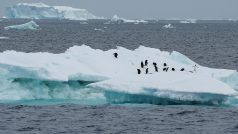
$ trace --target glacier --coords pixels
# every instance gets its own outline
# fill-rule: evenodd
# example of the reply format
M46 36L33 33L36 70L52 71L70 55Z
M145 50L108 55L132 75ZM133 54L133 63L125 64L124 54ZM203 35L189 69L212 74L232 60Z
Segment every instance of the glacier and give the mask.
M122 47L105 51L98 49L94 49L85 45L80 46L74 46L65 51L64 53L56 54L46 52L28 53L12 51L5 51L0 53L0 103L2 102L40 100L73 100L78 103L83 104L108 104L140 103L161 105L172 104L193 104L218 105L227 104L231 98L236 100L238 87L238 74L236 70L216 69L202 66L194 62L184 55L176 51L170 52L162 51L158 49L141 46L134 50L130 50ZM148 59L148 64L145 68L141 68L141 62L143 62ZM157 62L158 72L155 71L153 62ZM169 68L167 72L163 70L165 62ZM118 58L114 57L113 53L118 53ZM141 74L137 74L137 69L141 69ZM146 75L146 67L150 71ZM175 67L175 72L170 69ZM183 67L185 71L180 71Z
M19 29L26 30L38 30L39 29L39 25L35 22L33 21L31 21L23 24L10 26L4 27L5 30L16 29L21 30Z
M98 19L102 19L102 17L98 17L89 12L85 9L79 9L70 7L62 6L50 6L43 3L19 3L10 7L6 8L5 13L5 17L7 18L14 19L18 18L23 19L60 19L79 20Z

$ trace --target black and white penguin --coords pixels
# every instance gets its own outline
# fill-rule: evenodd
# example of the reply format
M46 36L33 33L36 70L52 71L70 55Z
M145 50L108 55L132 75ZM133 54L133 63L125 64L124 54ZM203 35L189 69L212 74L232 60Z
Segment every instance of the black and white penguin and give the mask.
M168 71L169 67L167 67L166 69L166 73Z
M139 69L137 69L137 73L140 74L141 74L141 70Z
M179 71L184 71L186 69L183 68Z
M141 68L144 68L144 64L141 60Z
M145 66L149 65L148 64L148 60L145 60Z
M165 68L167 65L165 62L164 64Z
M157 66L153 66L155 67L155 72L158 72L158 67Z
M170 69L173 71L175 71L175 68Z
M149 68L146 68L146 74L150 73L149 72Z
M153 65L156 66L157 66L157 63L153 62Z
M112 54L115 56L113 57L118 58L118 53L117 54L116 52Z

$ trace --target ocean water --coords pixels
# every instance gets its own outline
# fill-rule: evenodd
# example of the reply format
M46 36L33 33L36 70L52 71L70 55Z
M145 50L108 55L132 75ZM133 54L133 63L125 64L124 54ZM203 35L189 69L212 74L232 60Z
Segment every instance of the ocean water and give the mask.
M60 53L72 46L85 44L95 48L106 50L113 48L117 46L122 46L130 49L134 49L141 45L171 51L175 50L184 54L199 64L210 67L232 69L238 70L238 23L232 22L209 21L195 24L183 24L172 22L176 29L166 29L162 28L166 23L165 22L145 24L112 24L108 25L101 21L90 21L87 25L82 24L78 21L52 20L39 20L35 22L40 25L41 29L36 31L24 30L4 30L3 28L10 25L21 24L30 20L4 20L0 22L0 37L8 37L0 39L0 51L13 50L27 52L45 52ZM24 101L10 104L5 102L1 102L0 109L0 133L61 133L217 133L238 133L237 114L237 106L201 106L184 105L170 106L166 105L130 104L113 104L89 105L87 103L79 104L73 100L35 100L33 101Z

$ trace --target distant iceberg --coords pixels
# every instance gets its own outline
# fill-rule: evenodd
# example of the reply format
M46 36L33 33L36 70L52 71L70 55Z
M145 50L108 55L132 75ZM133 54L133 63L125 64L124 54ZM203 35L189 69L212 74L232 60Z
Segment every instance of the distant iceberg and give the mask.
M180 23L196 23L198 21L195 19L187 19L185 20L181 20Z
M111 19L111 22L124 23L132 23L136 24L143 23L148 23L148 21L142 20L131 20L119 17L118 15L114 15Z
M9 37L0 37L0 41L1 40L9 39Z
M5 17L7 18L16 19L14 18L31 19L60 19L79 20L98 19L102 19L102 17L98 17L89 12L85 9L79 9L70 7L62 6L50 6L43 3L31 3L33 4L27 3L19 3L17 4L7 8L5 11Z
M35 23L37 22L31 21L29 22L28 22L24 24L10 26L4 27L5 30L14 29L18 29L33 30L38 30L39 26L38 24Z
M169 29L176 28L171 24L166 24L168 25L164 25L163 28Z

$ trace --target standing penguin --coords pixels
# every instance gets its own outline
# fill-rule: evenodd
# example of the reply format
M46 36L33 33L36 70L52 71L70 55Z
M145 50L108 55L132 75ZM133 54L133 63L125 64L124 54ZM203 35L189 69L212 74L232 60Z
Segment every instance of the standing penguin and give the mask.
M175 71L175 68L170 69L173 71Z
M141 74L141 70L139 69L137 69L137 73L140 74Z
M149 65L148 64L148 60L145 60L145 66Z
M117 54L116 52L112 54L115 56L113 57L118 58L118 53Z
M157 66L153 66L155 67L155 72L158 72L158 67Z
M194 70L193 70L195 73L198 67L196 64L193 66Z
M169 67L167 67L166 69L166 73L168 71Z
M158 72L158 68L156 63L154 62L153 61L154 68L155 66L155 71Z
M149 72L149 68L146 68L146 74L150 73Z
M165 62L164 64L165 68L167 65Z
M145 63L141 62L141 68L144 68L144 64Z

